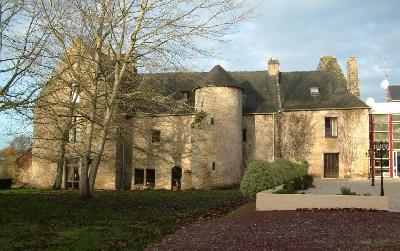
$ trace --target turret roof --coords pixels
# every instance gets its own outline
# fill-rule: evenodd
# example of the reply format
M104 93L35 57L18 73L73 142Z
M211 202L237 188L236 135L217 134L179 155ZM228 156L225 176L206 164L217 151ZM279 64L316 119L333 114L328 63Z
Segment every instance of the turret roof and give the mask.
M216 86L225 86L240 87L240 86L237 82L222 66L218 65L216 65L206 74L204 79L200 85L201 86L211 85Z

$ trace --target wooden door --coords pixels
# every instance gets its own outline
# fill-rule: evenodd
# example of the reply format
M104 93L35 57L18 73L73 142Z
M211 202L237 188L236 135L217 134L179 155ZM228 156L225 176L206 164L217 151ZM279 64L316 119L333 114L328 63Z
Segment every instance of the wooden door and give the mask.
M325 153L324 156L324 177L327 178L339 178L339 154L337 153Z

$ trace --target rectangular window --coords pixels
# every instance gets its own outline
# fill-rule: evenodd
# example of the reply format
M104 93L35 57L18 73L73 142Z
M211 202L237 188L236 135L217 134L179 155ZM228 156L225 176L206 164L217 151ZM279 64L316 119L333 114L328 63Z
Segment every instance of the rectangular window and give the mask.
M325 117L325 137L328 138L334 138L338 137L338 130L337 117Z
M376 141L380 141L380 140L384 141L388 141L389 139L389 132L375 132L374 134L374 138Z
M389 159L382 159L382 161L379 159L375 159L375 168L380 168L382 162L382 167L389 167Z
M78 117L74 116L70 119L72 120L71 123L71 128L69 134L68 142L72 143L76 143L77 141L77 118Z
M392 121L400 122L400 114L393 114L392 117Z
M373 123L378 123L387 122L389 121L388 116L389 115L374 115L373 121L375 122Z
M216 163L214 161L212 164L212 171L215 171L216 169Z
M146 185L149 186L155 186L155 169L146 169Z
M383 169L382 172L384 177L390 177L390 169ZM375 167L375 176L381 176L381 173L380 168Z
M144 183L144 170L142 169L135 169L134 174L134 185L143 185Z
M73 161L67 161L66 164L66 188L69 189L79 189L80 171L79 164Z
M377 132L388 132L389 130L389 124L387 123L375 123L374 126L374 131Z
M152 143L159 142L160 142L160 130L152 130Z
M246 129L242 129L242 142L246 142L247 140L247 133Z
M400 142L393 142L393 149L400 149Z
M339 176L339 154L337 153L325 153L324 156L324 177L327 178L338 178Z

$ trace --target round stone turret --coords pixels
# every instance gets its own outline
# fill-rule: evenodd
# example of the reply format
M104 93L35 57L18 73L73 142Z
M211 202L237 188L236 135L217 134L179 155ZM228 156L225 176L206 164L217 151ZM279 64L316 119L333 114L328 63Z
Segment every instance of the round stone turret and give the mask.
M239 184L242 174L243 153L242 152L242 90L230 74L224 70L221 66L217 65L207 74L204 81L200 87L196 89L195 104L197 124L193 125L192 146L192 183L195 189L205 189L228 186Z

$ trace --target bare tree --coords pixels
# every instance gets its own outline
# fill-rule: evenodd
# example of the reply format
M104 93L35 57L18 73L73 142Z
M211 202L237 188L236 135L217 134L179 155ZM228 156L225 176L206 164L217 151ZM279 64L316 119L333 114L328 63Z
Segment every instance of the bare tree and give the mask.
M11 140L10 145L12 147L20 154L23 153L29 149L32 145L32 140L30 136L26 135L18 135Z
M14 108L30 106L40 90L45 79L50 71L46 65L46 42L49 35L40 25L38 7L34 1L26 0L2 0L0 3L0 99L0 112Z
M199 46L200 39L215 42L224 42L223 35L230 31L233 26L250 15L252 9L245 0L110 0L73 0L69 1L53 0L40 0L45 28L51 31L51 38L58 48L65 52L60 62L67 65L71 78L80 85L82 97L86 100L82 114L86 120L80 183L81 196L90 197L94 191L97 172L103 155L105 143L114 118L116 105L121 94L120 90L125 78L129 76L132 85L142 85L141 77L138 73L183 69L193 56L204 55L210 55L210 50ZM84 47L85 52L73 54L68 51L73 46Z

